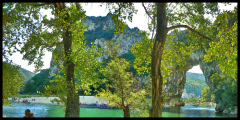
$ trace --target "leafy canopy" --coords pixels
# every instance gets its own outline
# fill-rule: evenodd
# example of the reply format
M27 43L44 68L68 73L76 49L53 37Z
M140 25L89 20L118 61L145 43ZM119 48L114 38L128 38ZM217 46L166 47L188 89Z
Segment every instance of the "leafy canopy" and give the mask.
M9 105L10 103L11 102L7 99L10 98L12 96L18 95L18 92L20 92L21 87L24 86L22 82L23 82L23 78L22 74L19 73L19 71L20 67L12 65L11 63L3 62L2 61L3 69L2 67L3 72L2 79L3 81L2 82L3 86L2 91L3 89L2 94L2 101L3 105Z

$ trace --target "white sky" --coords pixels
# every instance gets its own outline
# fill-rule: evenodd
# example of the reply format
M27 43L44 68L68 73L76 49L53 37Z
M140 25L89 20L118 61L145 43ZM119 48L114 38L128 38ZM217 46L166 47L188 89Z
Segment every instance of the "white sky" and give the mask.
M149 31L147 23L148 23L148 18L145 13L145 11L141 4L143 3L133 3L135 4L135 8L139 10L138 11L136 15L135 13L133 16L132 22L126 21L129 27L132 28L137 27L141 30ZM86 15L89 16L106 16L108 12L107 8L106 10L105 7L106 6L100 7L100 3L88 3L87 5L84 3L82 3L83 9L86 10ZM13 62L19 65L21 65L21 67L32 72L35 70L33 69L35 69L33 64L29 66L28 65L28 61L24 60L22 60L23 55L18 52L15 52L10 58ZM48 69L50 66L50 62L52 57L52 53L50 52L45 52L45 56L43 56L44 65L42 69ZM232 5L224 6L223 4L218 6L220 6L220 9L229 10L233 10L237 3L233 3ZM202 73L202 71L200 69L199 65L197 66L195 66L187 72L198 73ZM44 16L46 13L49 19L52 16L50 11L46 10L41 10L41 12L43 12Z

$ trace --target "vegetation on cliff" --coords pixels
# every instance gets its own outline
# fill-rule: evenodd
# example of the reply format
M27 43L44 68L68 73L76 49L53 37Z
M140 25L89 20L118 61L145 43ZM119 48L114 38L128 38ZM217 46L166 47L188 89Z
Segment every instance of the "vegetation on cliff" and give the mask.
M186 82L184 86L184 87L187 91L189 93L194 92L198 97L200 95L203 88L207 87L207 86L206 82L195 78L192 78L186 77Z

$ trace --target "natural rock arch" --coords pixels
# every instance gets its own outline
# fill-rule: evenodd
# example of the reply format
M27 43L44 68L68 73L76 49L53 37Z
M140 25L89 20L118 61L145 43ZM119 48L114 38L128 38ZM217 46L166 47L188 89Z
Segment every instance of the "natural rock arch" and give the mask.
M218 61L208 62L204 62L204 49L200 50L198 50L193 52L190 57L190 59L186 61L186 67L185 65L182 71L180 71L178 67L172 69L172 73L170 74L168 78L167 83L165 83L164 89L163 91L171 93L171 92L173 93L170 97L170 98L165 101L164 105L167 106L173 106L178 102L179 102L183 92L185 81L186 83L186 72L194 66L199 65L200 65L200 69L201 69L205 78L206 83L210 88L213 92L215 89L211 79L210 78L213 73L219 73L221 72L218 65Z

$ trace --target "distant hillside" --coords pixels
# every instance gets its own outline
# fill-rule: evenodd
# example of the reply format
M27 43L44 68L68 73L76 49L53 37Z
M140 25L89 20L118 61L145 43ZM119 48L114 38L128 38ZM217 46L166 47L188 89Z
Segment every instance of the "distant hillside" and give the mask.
M23 76L23 81L24 79L23 84L27 84L25 83L31 78L36 75L36 74L32 72L20 67L19 71ZM21 66L12 62L11 64L15 66ZM4 61L2 61L6 63L8 62ZM9 64L10 64L10 63L9 62Z
M205 79L204 75L199 73L195 73L187 72L186 75L187 78L194 79L198 79L204 81L205 81Z
M207 87L207 84L206 84L204 75L199 73L195 73L187 72L186 75L186 82L184 87L188 93L194 92L198 97L201 93L201 90L205 87Z
M23 80L25 80L23 82L24 84L30 79L34 76L36 75L36 74L23 68L20 68L19 71L23 76Z

